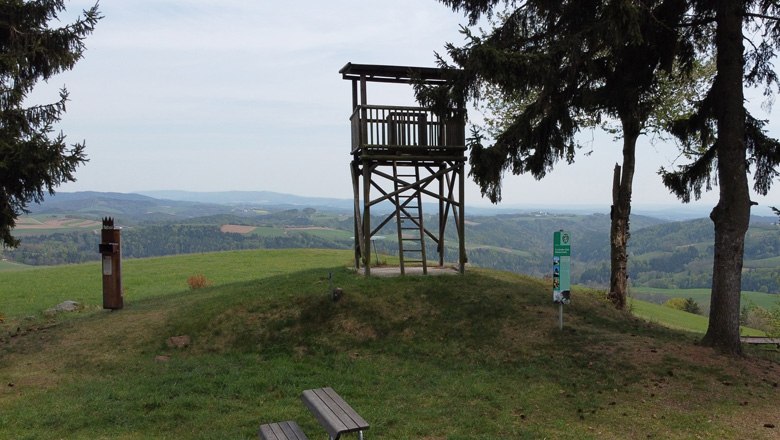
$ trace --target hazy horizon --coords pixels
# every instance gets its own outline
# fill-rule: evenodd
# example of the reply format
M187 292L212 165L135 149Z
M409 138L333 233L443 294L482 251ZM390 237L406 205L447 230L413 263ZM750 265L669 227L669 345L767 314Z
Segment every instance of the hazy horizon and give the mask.
M243 199L234 197L229 200L219 200L218 196L231 194L258 195L262 193L268 193L284 197L290 197L294 199L286 202L273 201L265 203L274 204L307 205L295 199L310 199L309 204L317 202L327 205L327 201L338 201L351 207L352 199L348 197L322 197L304 194L299 194L262 190L193 191L173 189L157 190L119 191L96 191L92 190L76 191L58 191L57 194L73 194L90 192L105 193L134 194L160 199L224 204L253 203L261 203L256 199L251 197ZM528 212L548 210L555 213L569 212L577 214L608 214L611 204L587 203L505 203L491 204L484 198L476 202L466 199L466 214L469 215L469 209L474 209L480 212L489 211L517 211ZM707 217L712 208L703 202L686 204L680 203L675 204L665 203L635 203L632 207L632 212L639 215L658 216L662 218L694 218ZM752 206L751 215L766 217L776 217L769 206L759 206ZM48 196L44 201L48 199L52 197Z

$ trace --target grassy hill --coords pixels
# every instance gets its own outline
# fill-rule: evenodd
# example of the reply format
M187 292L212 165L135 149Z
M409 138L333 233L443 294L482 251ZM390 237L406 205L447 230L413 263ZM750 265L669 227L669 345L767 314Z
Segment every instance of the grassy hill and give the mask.
M599 439L777 438L780 427L778 378L780 365L772 352L743 359L725 358L695 344L695 334L671 331L615 310L587 290L574 290L574 303L566 308L566 325L562 332L557 327L557 308L550 303L549 286L542 280L495 271L471 270L464 276L364 278L347 271L351 253L338 251L298 250L237 252L127 261L125 266L126 308L118 312L99 311L99 266L92 264L3 273L0 291L7 319L0 340L0 438L144 439L149 438L254 438L261 422L296 419L312 439L325 436L298 399L302 389L332 385L371 423L369 439L483 439L514 438ZM81 299L86 305L82 312L50 319L16 319L54 305L62 299ZM199 272L213 281L213 287L188 291L185 278ZM345 293L339 303L330 300L328 273ZM166 345L169 337L189 335L191 343L183 349Z

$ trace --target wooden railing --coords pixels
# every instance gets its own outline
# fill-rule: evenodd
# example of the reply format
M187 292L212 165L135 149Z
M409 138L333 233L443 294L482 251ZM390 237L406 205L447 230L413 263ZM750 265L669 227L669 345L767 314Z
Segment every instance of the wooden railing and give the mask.
M465 148L465 127L462 112L452 109L442 118L430 109L414 107L402 107L367 105L357 107L351 117L352 137L352 152L367 148L379 148L420 147L433 149L454 148Z

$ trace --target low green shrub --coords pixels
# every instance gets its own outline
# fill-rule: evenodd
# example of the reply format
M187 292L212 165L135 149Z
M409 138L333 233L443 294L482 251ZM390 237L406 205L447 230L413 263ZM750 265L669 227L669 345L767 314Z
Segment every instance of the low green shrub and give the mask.
M701 309L698 303L692 298L687 298L687 299L676 297L668 300L663 304L664 306L694 314L701 314Z

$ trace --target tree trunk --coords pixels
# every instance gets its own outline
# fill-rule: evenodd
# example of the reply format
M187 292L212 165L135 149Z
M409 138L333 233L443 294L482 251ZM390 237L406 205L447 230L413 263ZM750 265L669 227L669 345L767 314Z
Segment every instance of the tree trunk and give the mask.
M623 143L623 166L615 165L613 183L613 204L611 208L610 246L611 260L609 299L618 310L625 310L628 288L628 275L627 268L628 256L627 247L630 234L629 229L629 223L631 207L632 185L635 167L635 156L636 142L640 133L639 117L621 117L624 136Z
M742 76L744 69L742 23L744 4L739 0L719 0L717 5L716 22L717 75L714 86L717 94L716 109L718 136L717 145L717 167L720 198L710 215L715 231L713 273L709 326L702 343L729 354L741 354L739 330L740 297L745 235L749 226L750 200L746 171L745 120Z

